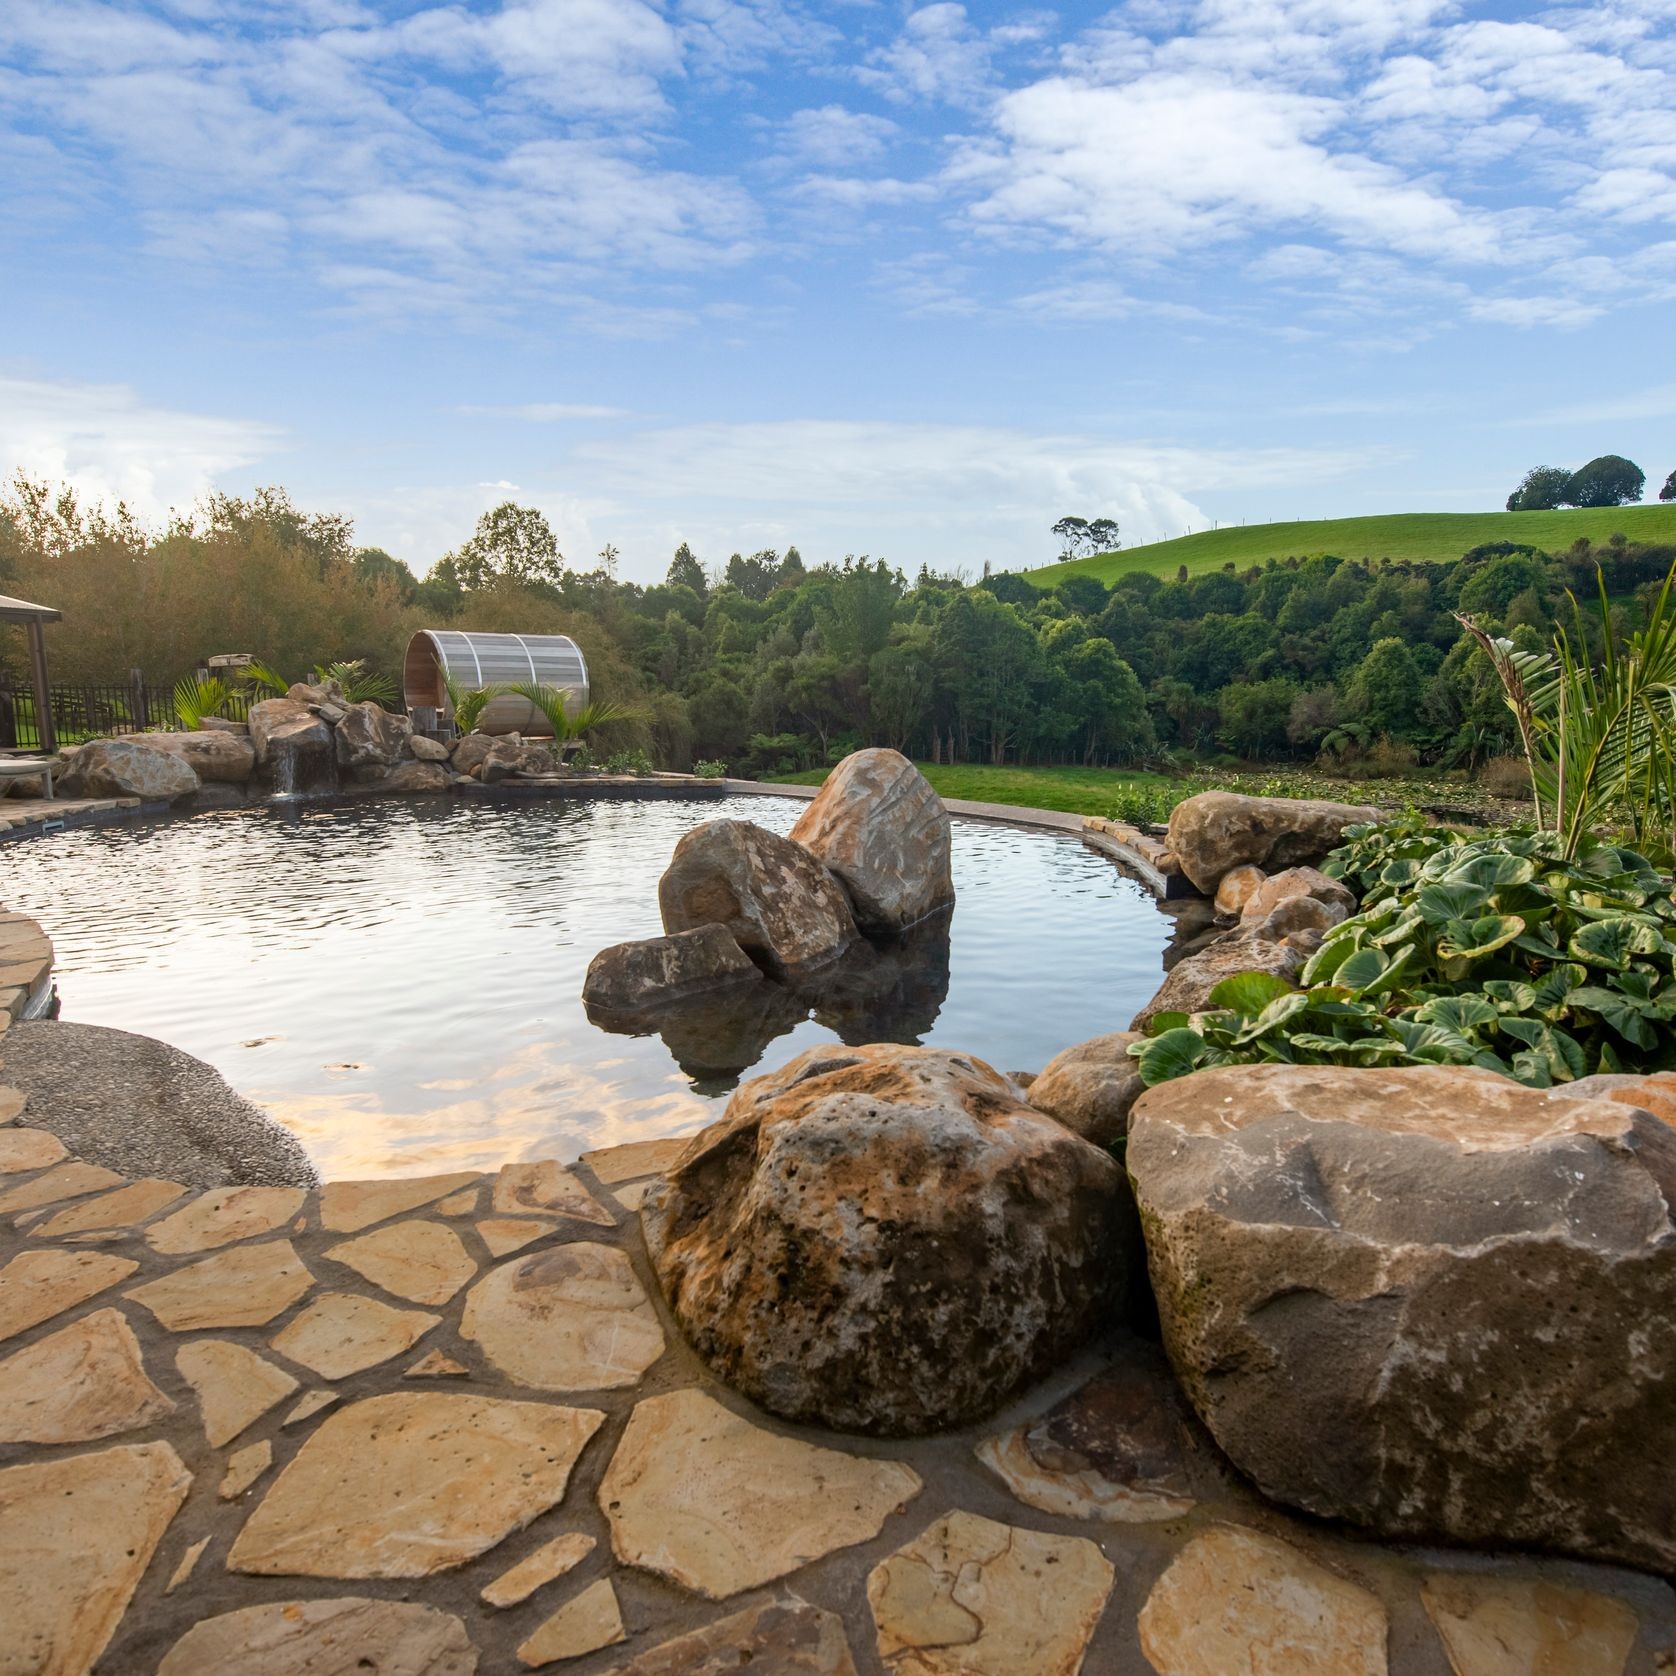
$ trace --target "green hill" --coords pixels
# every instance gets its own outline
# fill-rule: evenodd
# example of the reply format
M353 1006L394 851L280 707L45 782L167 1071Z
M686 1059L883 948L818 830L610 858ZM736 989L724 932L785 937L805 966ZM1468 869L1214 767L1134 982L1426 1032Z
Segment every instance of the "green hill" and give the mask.
M1345 558L1387 558L1427 563L1453 561L1475 546L1496 541L1523 542L1549 552L1561 552L1581 536L1602 543L1619 531L1637 543L1676 542L1676 503L1656 503L1608 509L1571 509L1546 512L1422 513L1284 522L1216 529L1130 549L1050 565L1023 573L1029 583L1048 589L1070 574L1086 573L1109 585L1122 575L1141 570L1168 577L1184 564L1190 575L1217 570L1230 563L1242 570L1272 558L1329 553Z

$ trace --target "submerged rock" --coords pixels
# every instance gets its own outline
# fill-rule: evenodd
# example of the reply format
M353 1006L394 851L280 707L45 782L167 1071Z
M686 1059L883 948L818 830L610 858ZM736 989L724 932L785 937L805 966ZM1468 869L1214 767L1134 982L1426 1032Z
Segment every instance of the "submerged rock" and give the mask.
M843 885L860 928L875 934L899 933L953 902L951 822L939 796L911 761L894 749L872 748L850 754L832 770L820 791L795 824L789 837L809 850Z
M1191 883L1204 894L1214 894L1223 878L1234 868L1247 864L1271 871L1320 860L1340 842L1346 826L1379 819L1376 808L1323 801L1248 796L1222 791L1209 791L1184 800L1170 813L1168 846Z
M846 895L836 881L804 847L753 823L726 819L703 823L682 837L658 886L664 929L672 934L708 924L724 926L747 954L775 976L793 975L833 960L854 942L857 932Z
M705 925L686 932L622 943L601 951L590 963L583 987L583 1000L589 1007L607 1010L633 1011L744 983L761 983L762 974L726 929L718 925Z
M176 802L196 794L200 784L199 774L180 756L127 737L93 741L78 748L56 785L64 796L72 798L135 797L147 801Z
M1120 1306L1126 1290L1135 1217L1121 1171L1109 1156L1021 1102L1015 1088L979 1059L933 1049L883 1046L813 1049L737 1091L722 1122L703 1134L642 1205L648 1247L677 1321L717 1375L774 1413L855 1431L907 1436L960 1424L990 1412L1021 1384L1047 1371Z
M1435 1067L1383 1070L1264 1065L1207 1070L1147 1091L1132 1114L1127 1160L1147 1232L1149 1264L1169 1355L1192 1405L1230 1459L1274 1500L1390 1537L1529 1547L1676 1571L1676 1478L1652 1467L1676 1449L1676 1228L1676 1131L1614 1090L1610 1099L1530 1089L1480 1069Z

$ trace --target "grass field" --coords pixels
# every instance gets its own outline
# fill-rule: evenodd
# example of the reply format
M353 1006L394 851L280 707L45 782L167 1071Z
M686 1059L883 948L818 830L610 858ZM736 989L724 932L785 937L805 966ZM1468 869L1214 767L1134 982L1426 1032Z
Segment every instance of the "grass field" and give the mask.
M979 764L937 765L921 761L918 766L942 797L1143 821L1162 821L1178 800L1213 787L1257 795L1321 798L1402 808L1412 803L1473 808L1509 821L1525 817L1525 809L1492 798L1466 776L1421 769L1408 779L1349 780L1307 767L1280 764L1271 769L1228 769L1195 766L1178 778L1137 771L1066 766L997 768ZM826 778L824 770L775 777L784 783L818 785Z
M1547 551L1562 551L1580 536L1603 542L1618 531L1639 542L1676 542L1676 503L1656 503L1609 509L1572 509L1549 512L1420 513L1275 523L1207 531L1145 546L1042 567L1025 573L1025 580L1047 589L1069 574L1086 573L1109 585L1119 577L1139 570L1170 577L1184 564L1191 575L1217 570L1230 562L1243 569L1271 558L1327 553L1346 558L1385 558L1430 563L1453 561L1476 545L1502 540L1526 543Z

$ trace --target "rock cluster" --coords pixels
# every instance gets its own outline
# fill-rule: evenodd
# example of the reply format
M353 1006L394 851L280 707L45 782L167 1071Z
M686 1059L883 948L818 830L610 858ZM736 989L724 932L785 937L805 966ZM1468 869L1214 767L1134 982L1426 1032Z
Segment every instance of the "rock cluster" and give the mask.
M1322 801L1249 796L1214 790L1184 800L1170 813L1168 845L1181 869L1198 891L1213 896L1228 873L1244 865L1274 871L1320 860L1338 845L1347 826L1379 819L1378 809Z
M935 991L927 1025L946 987L945 911L953 901L950 822L937 794L907 759L891 749L857 751L837 766L787 838L747 821L724 819L703 823L682 837L658 886L665 937L616 945L594 958L583 996L600 1024L640 1030L650 1027L713 1050L709 1068L739 1070L753 1062L767 1042L813 1010L848 1040L857 1015L875 1032L887 1000L896 1018L892 1036L911 1029L923 1012L918 992ZM728 991L725 1018L681 1010L678 1004ZM775 981L764 990L747 991L749 965ZM943 985L922 981L940 966ZM683 1065L689 1057L670 1043Z
M1016 1087L978 1059L926 1048L880 1045L851 1049L815 1048L737 1091L722 1122L700 1136L641 1207L648 1246L672 1311L693 1345L721 1378L779 1415L861 1432L907 1436L959 1424L991 1412L1017 1387L1043 1372L1122 1308L1133 1246L1133 1211L1120 1169L1109 1155L1023 1102Z

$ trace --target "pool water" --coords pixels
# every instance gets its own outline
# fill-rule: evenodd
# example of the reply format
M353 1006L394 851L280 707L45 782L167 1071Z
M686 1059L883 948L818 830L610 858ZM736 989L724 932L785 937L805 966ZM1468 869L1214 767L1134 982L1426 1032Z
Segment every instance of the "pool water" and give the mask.
M1035 1070L1062 1047L1123 1025L1157 987L1170 924L1145 892L1072 836L955 820L953 918L897 949L863 950L815 994L788 999L775 985L754 986L717 1008L681 1009L662 1034L615 1034L590 1022L579 996L588 961L604 945L661 932L655 885L680 835L722 813L787 832L802 805L774 798L712 800L483 803L387 800L258 811L58 834L0 849L0 903L40 918L54 941L63 1018L156 1036L213 1064L235 1088L296 1134L326 1178L473 1168L691 1131L714 1119L740 1075L773 1068L819 1041L916 1040L968 1050L1004 1070Z

